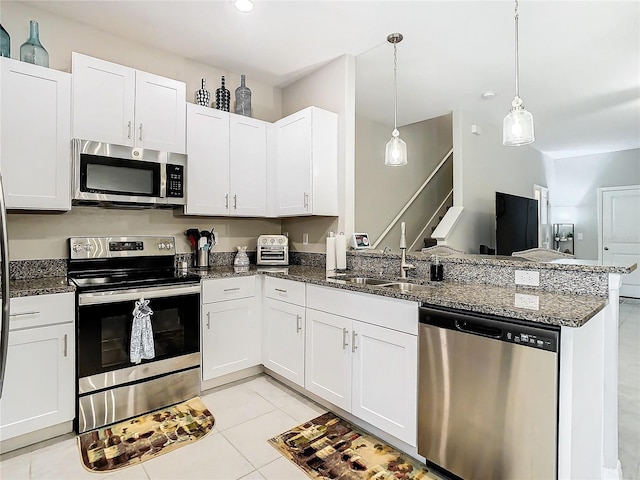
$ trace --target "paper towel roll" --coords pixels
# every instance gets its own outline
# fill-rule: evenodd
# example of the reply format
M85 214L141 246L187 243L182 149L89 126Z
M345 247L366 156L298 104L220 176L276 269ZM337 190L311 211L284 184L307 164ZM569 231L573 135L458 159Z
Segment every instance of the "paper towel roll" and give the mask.
M336 261L336 270L346 270L346 237L342 231L335 237Z
M334 271L336 268L336 238L333 232L330 232L326 239L326 270L330 271Z

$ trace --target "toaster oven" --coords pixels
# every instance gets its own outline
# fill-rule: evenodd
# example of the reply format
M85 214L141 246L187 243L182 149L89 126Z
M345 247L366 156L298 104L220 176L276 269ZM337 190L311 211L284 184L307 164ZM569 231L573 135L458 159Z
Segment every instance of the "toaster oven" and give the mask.
M260 235L257 240L257 265L270 266L276 265L280 266L289 264L289 255L288 238L284 235Z

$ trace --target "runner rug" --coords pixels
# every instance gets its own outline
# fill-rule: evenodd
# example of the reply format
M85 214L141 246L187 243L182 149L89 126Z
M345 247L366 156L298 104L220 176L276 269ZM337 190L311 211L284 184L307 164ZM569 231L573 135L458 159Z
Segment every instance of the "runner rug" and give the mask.
M329 412L268 440L272 445L313 479L370 480L402 479L406 480L431 479L437 480L441 478L427 470L426 466L387 445L344 420Z
M141 416L78 435L78 443L84 468L94 472L106 472L133 465L200 440L213 429L215 419L198 396L185 402L148 413Z

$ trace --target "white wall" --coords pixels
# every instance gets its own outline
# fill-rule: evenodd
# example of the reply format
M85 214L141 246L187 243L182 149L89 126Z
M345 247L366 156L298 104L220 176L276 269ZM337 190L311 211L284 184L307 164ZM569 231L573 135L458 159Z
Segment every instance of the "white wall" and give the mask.
M555 177L550 182L551 222L556 223L574 223L574 236L575 254L577 258L598 260L597 188L640 185L640 149L554 160ZM583 234L583 240L578 240L578 234Z
M343 55L300 80L282 89L282 115L285 116L312 105L338 114L339 137L338 142L338 199L339 217L310 217L299 219L282 219L282 232L288 232L293 249L301 251L309 251L324 252L325 244L324 238L329 230L342 231L348 234L352 233L354 228L355 125L355 57L348 55ZM302 245L302 233L309 233L309 245Z
M495 248L495 191L533 198L533 185L547 186L547 173L553 166L551 161L541 153L530 146L516 147L503 147L502 142L502 132L474 113L458 110L453 113L454 175L454 205L464 207L461 217L447 241L448 245L469 253L478 253L479 244L484 244ZM472 124L480 127L481 135L476 135L471 133Z

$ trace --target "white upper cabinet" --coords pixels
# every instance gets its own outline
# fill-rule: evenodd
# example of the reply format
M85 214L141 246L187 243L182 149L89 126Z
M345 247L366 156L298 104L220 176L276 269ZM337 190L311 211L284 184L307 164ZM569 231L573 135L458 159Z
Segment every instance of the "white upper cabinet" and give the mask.
M337 114L314 107L310 107L275 122L275 153L273 157L274 179L270 184L269 198L272 203L272 212L275 216L320 215L334 216L338 214L337 164L338 120Z
M5 192L6 207L12 209L59 210L71 210L70 192L71 122L71 76L66 73L2 57L1 62L0 93L1 97L0 166Z
M188 177L186 214L203 215L266 216L267 127L270 125L266 122L198 105L187 104L187 129Z
M73 52L72 57L73 87L73 137L83 139L178 153L185 153L186 97L186 87L185 83Z

